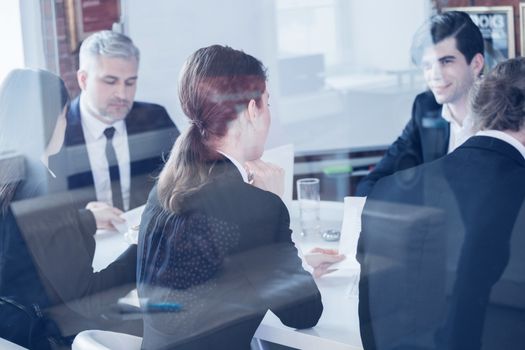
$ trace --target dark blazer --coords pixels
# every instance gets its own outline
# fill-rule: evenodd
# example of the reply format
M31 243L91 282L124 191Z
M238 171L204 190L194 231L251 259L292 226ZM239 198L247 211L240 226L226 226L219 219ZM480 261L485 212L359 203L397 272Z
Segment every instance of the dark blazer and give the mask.
M183 311L145 316L143 348L148 349L196 349L203 348L226 349L249 349L250 340L267 310L271 309L285 324L292 327L305 328L315 326L322 312L322 305L319 292L310 274L304 271L291 238L288 210L278 196L245 183L237 169L229 160L223 159L214 164L211 174L211 181L188 199L184 213L171 214L163 210L158 200L156 186L152 191L142 218L139 240L138 257L138 289L140 297L156 301L181 303Z
M44 196L13 202L11 206L16 222L13 227L21 235L44 289L45 295L40 297L49 300L48 305L41 305L45 312L58 323L64 335L73 335L82 330L95 328L100 329L126 330L126 327L115 326L108 319L107 314L111 314L111 305L134 288L136 279L136 268L137 254L136 245L132 245L120 256L106 268L98 272L94 272L92 266L95 250L95 242L94 235L96 231L95 219L90 211L81 209L79 203L89 196L88 191L80 189L72 191ZM22 297L26 289L21 287L17 292ZM23 255L19 255L18 259L25 259ZM31 296L36 302L38 298ZM41 287L38 292L43 292Z
M36 304L41 308L47 308L50 303L40 279L32 257L19 229L9 207L5 212L0 211L0 298L7 298L28 309L32 304ZM0 337L11 341L25 347L29 347L29 327L28 316L22 311L12 305L0 302Z
M525 323L525 257L523 250L525 239L525 160L514 147L498 139L485 136L474 136L446 157L381 179L369 195L362 216L362 228L357 255L361 268L359 313L362 339L365 349L521 349L525 343L525 334L522 330Z
M367 196L377 181L381 178L392 174L397 171L402 170L435 160L447 154L449 141L450 129L449 123L441 117L442 105L438 104L431 91L427 91L418 95L415 100L412 109L412 117L405 127L400 137L390 146L381 160L375 167L370 174L365 177L358 185L356 192L356 196Z
M131 110L125 119L128 139L130 158L130 208L144 204L151 188L154 183L154 176L158 175L176 139L180 133L170 118L165 108L159 105L141 102L134 102ZM94 182L91 170L81 122L80 106L79 104L80 98L78 97L71 102L66 118L67 122L64 145L57 155L50 157L50 168L58 174L67 177L67 189L74 189L88 186L92 187Z

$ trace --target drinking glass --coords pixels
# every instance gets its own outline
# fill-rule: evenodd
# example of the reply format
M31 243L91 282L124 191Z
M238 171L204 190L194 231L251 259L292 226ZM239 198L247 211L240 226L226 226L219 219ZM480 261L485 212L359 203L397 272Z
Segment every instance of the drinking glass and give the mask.
M320 183L318 178L306 178L297 180L297 195L299 203L300 213L300 222L302 235L320 234Z

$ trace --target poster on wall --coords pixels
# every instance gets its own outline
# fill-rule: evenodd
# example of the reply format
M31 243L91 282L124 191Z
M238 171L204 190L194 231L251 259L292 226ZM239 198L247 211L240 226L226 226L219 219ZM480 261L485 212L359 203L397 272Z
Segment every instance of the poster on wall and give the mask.
M76 50L82 41L93 32L112 28L113 23L119 22L120 18L120 0L66 0L65 3L66 16L68 24L70 47L72 51Z
M443 10L450 11L454 10L468 13L474 22L479 28L485 40L485 59L486 67L489 69L496 65L497 63L506 59L515 57L514 22L513 6L492 6L488 7L450 7Z

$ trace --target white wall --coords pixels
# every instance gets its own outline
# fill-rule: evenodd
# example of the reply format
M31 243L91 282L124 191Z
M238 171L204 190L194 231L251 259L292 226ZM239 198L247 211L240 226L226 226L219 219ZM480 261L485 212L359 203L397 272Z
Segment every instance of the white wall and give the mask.
M157 102L165 106L181 130L187 126L179 106L177 91L177 81L180 69L186 58L198 48L214 44L224 44L242 50L262 60L269 69L270 79L270 92L274 83L272 77L276 60L275 49L276 51L273 0L223 0L219 1L199 0L159 0L152 2L137 0L122 0L125 27L127 32L141 50L140 72L137 99ZM273 132L275 137L279 139L278 132Z
M46 62L44 52L44 47L42 31L42 22L40 4L40 0L20 0L20 5L21 23L25 61L24 62L26 67L31 68L46 69ZM49 64L55 66L50 69L58 73L58 62L54 62Z
M366 147L389 144L395 139L410 116L411 103L415 95L424 88L420 82L400 85L394 74L385 74L386 71L406 70L410 68L409 49L413 33L429 14L431 4L425 0L337 0L336 26L342 29L337 32L337 41L341 47L340 53L346 58L341 87L330 85L334 80L332 75L325 90L298 97L283 97L279 94L277 65L278 61L276 15L275 0L158 0L154 1L122 0L124 28L140 48L142 53L137 99L159 103L165 106L180 129L184 129L187 125L180 109L177 93L177 81L180 69L185 59L198 48L213 44L225 44L249 53L262 60L269 69L269 84L273 122L268 146L279 144L287 139L296 142L296 149L302 151L354 147ZM389 76L376 86L369 81L377 81L376 73ZM356 76L347 74L357 72Z
M0 3L0 41L2 44L3 51L0 57L0 83L4 78L12 69L24 67L24 56L22 44L22 34L21 29L19 4L17 0L5 0Z
M349 30L347 40L351 43L353 63L359 66L368 68L372 70L405 70L410 68L409 51L413 35L417 29L429 15L429 2L420 0L403 0L399 1L383 0L364 1L360 0L346 0L349 2L346 15L348 20Z

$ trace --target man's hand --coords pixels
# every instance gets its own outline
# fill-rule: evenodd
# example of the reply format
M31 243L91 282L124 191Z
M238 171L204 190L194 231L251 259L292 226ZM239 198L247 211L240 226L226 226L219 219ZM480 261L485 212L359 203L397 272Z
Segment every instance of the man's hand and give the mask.
M313 274L316 278L331 272L336 271L336 269L329 269L330 266L345 259L345 255L340 254L337 250L332 249L314 248L303 256L307 264L314 268Z
M245 167L250 177L253 176L253 185L261 189L272 192L280 197L284 194L284 170L278 166L271 163L265 162L259 159L254 161L249 161L245 163Z
M115 229L113 222L120 223L126 222L125 220L119 216L124 213L119 209L111 206L103 202L94 201L90 202L86 205L86 209L91 211L95 218L97 229Z

